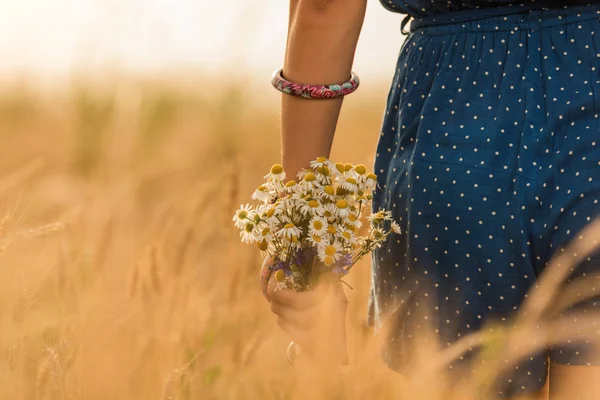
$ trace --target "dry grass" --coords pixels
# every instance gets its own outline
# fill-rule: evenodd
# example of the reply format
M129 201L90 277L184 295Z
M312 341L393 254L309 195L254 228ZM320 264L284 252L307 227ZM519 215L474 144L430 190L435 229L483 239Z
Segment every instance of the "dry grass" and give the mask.
M202 86L127 81L108 85L79 85L54 93L35 93L24 87L3 90L0 105L0 295L0 399L277 399L335 397L320 384L310 385L294 377L283 355L289 339L279 330L256 284L260 258L256 250L240 244L230 216L278 157L279 145L275 95L257 106L255 98L233 89L211 98L189 88ZM376 341L364 327L370 278L368 261L356 268L347 281L355 288L347 294L352 302L348 320L353 366L347 384L347 399L378 398L449 398L442 385L408 383L386 369L379 360ZM371 165L385 99L385 89L347 99L332 158ZM531 310L543 307L543 297ZM470 343L481 342L485 337L474 337Z

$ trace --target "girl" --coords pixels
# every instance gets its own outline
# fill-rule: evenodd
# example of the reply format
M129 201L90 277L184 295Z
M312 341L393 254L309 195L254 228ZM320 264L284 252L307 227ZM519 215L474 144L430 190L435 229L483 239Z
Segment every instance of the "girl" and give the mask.
M505 321L517 309L550 260L600 212L598 202L600 187L600 34L600 6L591 1L497 0L380 0L388 10L405 14L401 32L409 34L401 49L389 95L375 160L379 186L374 195L374 208L391 210L404 231L391 238L373 256L369 322L377 329L387 322L393 327L382 353L389 367L401 373L410 358L411 343L426 320L446 346L490 320ZM366 0L291 0L287 49L284 66L277 80L287 85L339 83L349 81L354 54L365 13ZM533 394L543 398L549 369L550 398L599 399L600 370L592 352L578 342L528 357L509 375L497 378L498 396L509 398ZM343 96L316 101L284 94L282 108L283 164L286 171L298 171L316 157L329 155ZM324 337L313 313L321 307L319 291L298 293L288 290L274 291L271 283L268 295L280 325L305 350ZM346 301L333 302L336 316L328 321L327 361L346 362L344 317ZM600 259L591 257L572 276L589 273ZM579 305L579 311L593 312L596 301ZM334 291L344 300L343 292L337 283ZM405 30L411 17L410 32Z

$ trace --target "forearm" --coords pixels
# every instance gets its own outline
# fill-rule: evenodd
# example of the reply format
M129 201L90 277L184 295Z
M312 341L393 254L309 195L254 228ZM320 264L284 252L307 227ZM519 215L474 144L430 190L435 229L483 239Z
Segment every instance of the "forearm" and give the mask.
M287 47L283 71L283 75L286 79L297 82L315 84L323 84L340 83L349 79L351 72L355 51L364 18L366 7L366 0L291 0ZM329 156L343 98L323 100L310 100L283 94L282 107L282 163L289 176L293 176L297 171L308 166L309 162L319 156Z

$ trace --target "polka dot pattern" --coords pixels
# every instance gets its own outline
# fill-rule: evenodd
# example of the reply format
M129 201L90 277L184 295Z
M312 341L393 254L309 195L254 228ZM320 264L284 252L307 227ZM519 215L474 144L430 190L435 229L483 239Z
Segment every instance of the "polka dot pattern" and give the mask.
M402 13L409 15L415 18L443 17L438 20L447 19L457 21L464 19L470 19L472 16L469 11L477 12L476 16L481 15L481 9L485 9L486 16L500 15L504 15L521 12L533 9L556 6L561 1L551 0L464 0L460 1L456 0L380 0L381 4L390 11ZM576 5L582 5L589 4L590 0L570 0L562 2L563 4Z
M479 330L488 319L505 322L519 307L553 255L575 237L600 211L600 4L535 10L452 24L423 24L415 26L402 47L389 95L375 163L380 185L374 196L374 209L390 209L403 229L401 235L393 235L373 256L369 322L379 329L385 322L394 324L393 333L381 352L392 369L403 370L420 329L430 326L446 346L473 330ZM523 362L498 386L500 396L537 390L546 381L547 353L558 363L578 365L592 364L583 344L572 344L535 355L524 355ZM592 258L574 273L574 277L589 274L600 264L600 257ZM587 312L594 311L596 300L579 305ZM435 10L418 1L403 3Z

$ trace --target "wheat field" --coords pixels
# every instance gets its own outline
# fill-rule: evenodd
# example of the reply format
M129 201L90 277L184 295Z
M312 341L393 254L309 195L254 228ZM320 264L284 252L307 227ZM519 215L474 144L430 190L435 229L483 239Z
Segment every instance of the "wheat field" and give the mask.
M246 203L270 166L279 160L278 94L258 100L255 92L239 90L239 85L213 92L210 81L117 78L98 83L77 81L44 91L23 83L2 87L0 99L0 354L0 399L268 399L367 398L470 399L470 389L447 391L441 381L431 386L433 357L423 348L422 361L414 366L423 380L408 380L388 370L379 358L377 339L366 326L367 296L370 285L369 259L361 262L346 279L354 290L346 290L350 303L348 318L350 365L344 385L333 384L330 371L321 371L316 376L292 370L284 355L290 339L280 330L257 284L261 258L256 248L242 244L230 218L241 203ZM331 159L372 165L386 94L386 86L368 88L345 101ZM551 296L542 291L530 309L539 311ZM530 343L526 331L521 331L520 343ZM467 347L483 339L475 337L462 346Z
M277 97L257 105L251 94L232 87L215 95L205 89L208 82L186 85L170 81L120 79L99 83L75 83L43 92L23 83L3 87L0 105L0 329L0 399L243 399L288 398L299 391L284 356L289 339L280 331L258 287L259 251L241 243L230 218L237 207L248 198L272 163L279 161ZM375 89L374 94L349 102L343 114L333 157L371 164L385 98L383 90ZM348 280L355 289L348 294L352 301L350 317L351 335L367 340L370 335L364 328L370 264L366 260ZM376 354L365 352L377 363ZM351 111L361 109L360 117Z

